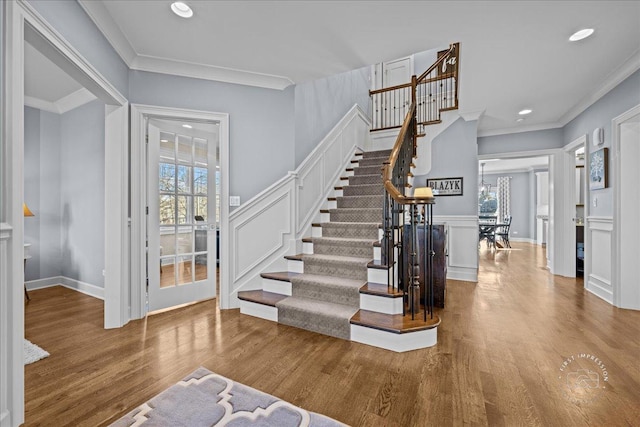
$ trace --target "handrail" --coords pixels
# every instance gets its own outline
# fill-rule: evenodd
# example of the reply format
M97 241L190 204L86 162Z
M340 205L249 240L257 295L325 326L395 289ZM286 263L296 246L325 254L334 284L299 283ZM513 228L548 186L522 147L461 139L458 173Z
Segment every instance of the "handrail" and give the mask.
M382 169L382 178L384 187L383 216L382 260L389 268L389 283L394 283L393 278L398 277L398 288L402 290L404 298L413 319L420 310L420 272L423 272L425 290L424 295L424 321L429 313L433 319L433 250L432 233L434 196L421 194L409 196L405 194L412 160L417 154L418 125L440 122L441 112L458 108L458 62L459 44L455 43L446 51L441 52L437 60L419 77L413 76L410 84L400 85L370 92L373 98L374 112L373 117L383 127L401 127L389 157ZM391 126L390 119L394 119L406 108L404 120L400 126ZM424 243L421 250L417 232L420 227L424 228ZM403 303L403 315L407 309Z

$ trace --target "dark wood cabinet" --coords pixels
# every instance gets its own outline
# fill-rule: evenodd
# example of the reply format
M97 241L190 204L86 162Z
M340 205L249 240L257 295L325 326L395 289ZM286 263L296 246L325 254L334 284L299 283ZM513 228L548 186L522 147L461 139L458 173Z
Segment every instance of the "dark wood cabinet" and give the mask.
M434 306L443 308L445 303L447 267L447 259L446 228L444 224L434 224L432 228L433 247L435 254L433 260L433 278ZM418 230L418 237L419 253L421 257L425 256L425 228L419 225ZM425 269L422 268L424 261L421 261L421 266L419 280L421 292L421 300L424 300L425 284ZM403 261L407 266L409 254L409 247L408 242L404 241ZM408 274L404 273L404 282L408 281ZM409 225L405 225L405 233L409 232Z

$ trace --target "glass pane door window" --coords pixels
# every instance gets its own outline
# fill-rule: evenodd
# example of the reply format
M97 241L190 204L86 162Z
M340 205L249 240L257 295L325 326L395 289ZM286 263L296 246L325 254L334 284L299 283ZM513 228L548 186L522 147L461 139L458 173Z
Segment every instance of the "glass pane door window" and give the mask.
M149 222L148 233L150 254L157 254L157 258L149 255L149 308L153 310L184 303L190 298L197 300L215 296L215 274L210 269L215 267L215 245L211 244L212 234L211 230L215 230L215 204L210 206L209 200L216 201L214 178L216 164L211 165L211 149L215 154L215 147L210 147L207 139L167 132L150 126L149 137ZM214 172L210 174L210 165Z

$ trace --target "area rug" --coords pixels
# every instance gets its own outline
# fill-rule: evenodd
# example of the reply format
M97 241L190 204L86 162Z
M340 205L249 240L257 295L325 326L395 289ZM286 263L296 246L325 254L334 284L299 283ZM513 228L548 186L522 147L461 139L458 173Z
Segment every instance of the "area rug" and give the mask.
M28 340L24 339L23 351L24 365L30 364L47 357L50 355L49 353L38 346L32 343Z
M281 427L306 426L330 427L345 425L325 416L307 411L275 397L231 380L201 367L194 372L147 402L138 407L111 425L115 427L150 426L194 427L205 426L275 426Z

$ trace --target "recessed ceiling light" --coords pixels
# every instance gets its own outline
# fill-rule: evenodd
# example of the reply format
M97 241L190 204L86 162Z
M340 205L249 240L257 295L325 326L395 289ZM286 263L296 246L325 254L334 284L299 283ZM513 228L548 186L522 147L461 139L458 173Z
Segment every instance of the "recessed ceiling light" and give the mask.
M193 128L192 127L191 125L187 124L183 124L182 127L189 129Z
M169 141L166 139L161 139L160 142L166 143Z
M526 119L522 118L519 118L515 120L518 122L522 122Z
M531 113L533 111L530 109L524 109L518 112L519 115L526 115Z
M178 1L171 4L171 10L177 15L184 18L189 18L193 16L193 11L187 4L183 2Z
M570 36L569 41L578 41L584 39L588 37L594 33L594 29L583 29L576 32L572 35Z

